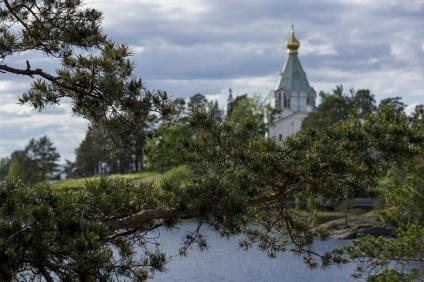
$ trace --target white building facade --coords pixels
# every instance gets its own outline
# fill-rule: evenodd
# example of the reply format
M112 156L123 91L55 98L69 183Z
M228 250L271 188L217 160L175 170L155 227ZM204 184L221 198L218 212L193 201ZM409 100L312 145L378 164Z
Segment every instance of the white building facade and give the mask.
M286 42L288 57L280 73L277 85L274 90L271 91L269 95L270 106L279 111L270 123L269 128L269 137L274 137L281 141L287 137L296 133L300 130L304 118L311 112L315 110L316 91L310 86L305 73L298 58L298 50L300 46L300 42L296 39L292 29L290 38Z

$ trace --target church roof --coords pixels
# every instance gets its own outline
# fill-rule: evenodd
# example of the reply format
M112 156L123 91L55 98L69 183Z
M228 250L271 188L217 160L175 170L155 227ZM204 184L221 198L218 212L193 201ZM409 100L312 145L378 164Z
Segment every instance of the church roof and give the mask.
M286 45L288 52L288 57L280 73L278 82L276 86L275 91L276 91L282 88L286 90L289 93L295 92L299 93L303 92L308 93L311 88L307 79L306 74L303 69L297 55L297 50L300 46L300 42L296 39L294 35L294 31L292 29L290 38L287 40Z

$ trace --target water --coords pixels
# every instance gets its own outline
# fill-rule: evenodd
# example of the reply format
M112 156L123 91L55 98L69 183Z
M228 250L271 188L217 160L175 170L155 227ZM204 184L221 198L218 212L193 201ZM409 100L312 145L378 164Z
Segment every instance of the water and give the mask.
M179 257L177 251L181 244L181 237L186 234L186 230L194 230L195 225L190 223L184 223L180 230L174 230L171 232L163 232L160 238L164 244L163 248L166 252L167 256L172 255L172 260L166 265L167 271L163 273L156 273L151 282L162 281L168 282L173 281L195 282L200 281L210 282L220 281L231 282L229 281L256 282L260 281L273 282L279 282L283 281L294 282L317 282L321 281L330 282L357 281L350 276L354 269L355 265L351 264L344 265L341 269L336 267L328 268L324 270L320 269L310 270L303 263L301 257L295 256L289 252L280 255L274 259L269 259L264 252L254 249L250 250L246 252L238 248L238 242L239 238L232 238L228 240L220 238L215 232L209 231L204 232L208 238L208 250L202 252L196 248L189 250L187 257ZM330 250L352 242L349 240L338 240L333 239L323 242L317 242L316 249L318 251Z

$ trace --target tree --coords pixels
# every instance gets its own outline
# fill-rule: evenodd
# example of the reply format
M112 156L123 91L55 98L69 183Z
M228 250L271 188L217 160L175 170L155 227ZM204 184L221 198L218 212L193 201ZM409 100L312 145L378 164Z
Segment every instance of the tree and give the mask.
M233 91L230 87L229 89L229 95L227 101L226 117L229 117L231 114L233 107L233 101L234 101L232 93Z
M391 106L395 108L398 113L402 113L406 106L401 100L403 98L399 97L393 97L395 98L390 97L381 100L378 107L381 108L387 106Z
M377 108L376 108L374 96L369 90L363 89L356 91L351 89L349 95L343 94L343 86L337 86L331 94L320 92L321 103L317 108L315 112L310 113L304 120L302 124L302 128L320 130L326 128L327 126L348 118L351 111L355 110L361 118L365 118L366 115L374 113Z
M218 101L216 99L215 102L211 101L208 104L208 110L218 123L223 121L224 112L219 107Z
M370 93L370 91L366 89L361 89L363 90L358 90L353 97L353 108L357 110L359 115L362 117L364 117L369 114L374 114L377 109L375 102L374 95ZM355 92L352 88L351 93Z
M8 157L4 158L0 158L0 181L4 180L5 178L8 174L9 169L10 165L10 158L6 158Z
M230 115L227 116L227 120L235 123L240 124L244 122L248 119L255 121L258 125L256 129L259 135L265 136L265 134L267 131L267 125L265 122L265 116L266 104L260 96L248 97L246 94L236 97L231 106L232 110Z
M173 123L180 121L181 121L187 118L186 115L185 111L186 109L186 103L184 98L176 98L172 103L173 107L169 117L170 118L164 119L164 122Z
M37 142L34 138L30 140L23 151L15 151L11 156L10 167L8 173L8 177L19 177L27 184L33 184L40 181L50 180L55 177L54 173L57 172L57 162L60 157L52 143L47 136L43 136Z
M71 109L74 114L81 115L89 121L91 127L103 127L112 135L115 145L115 152L126 152L133 149L131 145L135 132L143 137L145 132L136 131L139 124L143 124L147 116L153 112L168 114L171 108L167 101L167 93L161 91L153 93L145 89L143 83L132 76L134 65L128 58L129 50L127 46L114 43L101 32L101 12L91 8L83 8L80 0L61 1L57 0L47 1L4 0L0 5L0 56L2 60L0 64L0 71L35 78L29 90L19 98L19 102L40 110L50 105L56 105L64 98L69 98L72 103ZM57 60L61 67L50 73L37 66L31 66L31 62L27 61L25 66L15 66L16 62L9 60L15 56L27 51L35 51ZM125 116L120 114L126 112Z
M369 235L360 237L353 244L337 251L347 254L351 260L357 262L357 268L354 276L360 278L366 276L368 281L417 281L424 276L424 247L423 243L424 233L424 165L422 161L424 156L424 151L421 150L408 161L408 165L403 168L393 167L386 176L388 186L381 187L386 203L386 208L378 212L386 226L396 228L396 239L380 237L376 238ZM417 127L423 133L422 113L415 111L413 122ZM397 114L399 107L393 107Z
M352 109L350 97L344 94L342 86L337 86L337 88L333 90L332 94L325 93L321 91L319 94L321 101L315 112L310 113L304 120L302 124L302 128L307 129L323 130L328 126L337 122L341 120L345 120L348 118L350 110Z
M31 160L28 156L25 151L21 150L17 150L12 153L11 156L10 164L7 176L10 177L19 177L25 183L29 184L34 183L39 180L39 179L35 173L35 171L31 169L32 164Z
M146 233L162 228L175 228L180 221L188 219L212 226L224 237L242 233L246 238L240 244L247 249L255 245L272 257L277 253L289 250L302 256L311 267L341 262L343 258L330 252L319 254L313 248L314 238L324 239L329 235L326 229L318 225L313 215L301 216L291 211L287 204L299 195L310 194L317 202L330 199L336 202L344 201L345 196L356 192L374 190L373 177L394 164L401 165L420 151L424 141L423 134L404 116L385 108L363 120L354 116L342 123L327 127L321 135L308 130L281 143L273 139L264 139L257 129L258 120L246 119L238 123L227 121L219 123L207 112L194 107L189 122L194 135L181 141L182 158L196 175L182 185L166 179L157 185L133 183L127 180L102 178L86 182L86 188L79 191L60 191L53 189L45 182L29 186L12 177L0 185L0 281L62 280L103 281L125 279L143 280L164 268L167 258L160 248L160 243ZM149 136L143 126L152 110L167 115L170 111L166 92L152 93L144 89L142 83L131 76L132 64L128 59L128 48L112 43L100 33L100 13L93 9L83 9L79 1L5 1L1 7L2 35L0 50L5 60L16 52L27 50L39 51L60 60L64 66L53 75L29 66L19 69L0 63L0 70L23 75L43 77L33 82L31 89L21 97L21 103L29 103L38 109L57 103L64 97L70 98L73 103L72 109L90 121L92 127L105 129L112 137L117 153L133 148L134 134ZM182 254L193 244L197 243L204 248L207 244L196 228L183 239Z
M198 174L182 187L165 179L157 188L147 185L136 185L124 180L103 179L88 182L85 189L78 192L62 192L53 190L43 184L28 188L15 181L9 181L2 184L0 193L3 200L0 204L0 254L2 258L1 278L8 281L13 273L23 280L26 274L50 277L52 272L62 280L72 277L80 279L118 279L119 275L142 279L163 268L167 257L150 243L151 236L146 236L146 232L165 226L172 229L181 219L194 218L200 223L213 226L223 237L243 233L246 239L240 244L247 249L256 245L272 257L281 251L290 250L302 256L311 267L341 262L343 258L331 252L320 254L313 250L314 238L326 238L329 232L317 224L313 214L306 217L291 211L286 204L299 195L310 195L318 202L330 199L336 203L343 201L345 197L358 191L374 191L373 176L378 175L395 161L400 165L416 154L423 143L424 136L408 123L408 118L387 109L374 116L370 116L365 120L354 117L343 123L328 127L324 135L306 131L281 143L273 139L265 139L255 130L257 123L249 119L239 124L230 122L218 123L206 112L196 111L189 121L195 133L195 138L184 138L181 143L184 160ZM198 242L204 247L206 243L195 231L188 234L181 252L185 252L190 245ZM142 248L143 259L139 260L134 253L134 243Z
M160 136L155 139L150 141L148 145L145 148L146 155L147 167L151 169L158 169L162 173L166 170L177 166L181 164L182 160L182 156L180 148L177 143L183 138L192 137L192 131L185 123L181 122L177 122L171 125L165 123L158 126L158 131Z
M68 163L68 165L72 171L71 175L78 176L85 176L83 177L108 173L114 174L123 173L127 173L139 170L142 166L141 164L143 159L141 152L143 146L146 139L146 137L142 137L141 134L135 134L136 137L133 141L133 148L130 154L119 152L121 153L110 154L110 144L113 144L113 138L106 132L98 129L94 129L87 132L79 147L75 149L76 158L74 163Z
M57 162L60 158L60 154L56 152L56 148L54 147L52 142L49 140L47 136L42 136L38 141L31 139L25 148L25 151L32 163L31 169L33 169L35 173L38 177L34 182L49 180L55 178L54 173L58 171L57 169L58 165Z
M190 113L194 111L194 109L205 109L207 108L207 104L208 102L206 98L203 94L197 93L190 97L190 99L188 103L188 110Z
M111 139L106 137L108 136L99 130L92 130L87 132L85 138L81 142L79 146L75 150L75 160L74 173L78 176L90 176L105 173L102 169L102 164L106 163L106 161L109 157L108 153L103 149L107 144L111 142Z

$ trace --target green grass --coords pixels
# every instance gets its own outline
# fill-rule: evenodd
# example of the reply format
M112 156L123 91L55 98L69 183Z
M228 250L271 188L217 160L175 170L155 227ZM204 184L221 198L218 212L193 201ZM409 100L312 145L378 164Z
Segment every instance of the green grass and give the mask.
M319 223L323 223L339 219L345 217L345 214L341 212L337 211L319 211L317 214L317 220Z
M94 177L78 178L69 178L52 184L52 187L58 189L71 189L69 188L76 189L83 188L85 185L86 180L99 178L101 176L92 176ZM155 171L146 171L142 172L126 174L118 174L108 175L108 177L113 178L124 178L129 179L135 181L144 179L159 175L159 172Z

